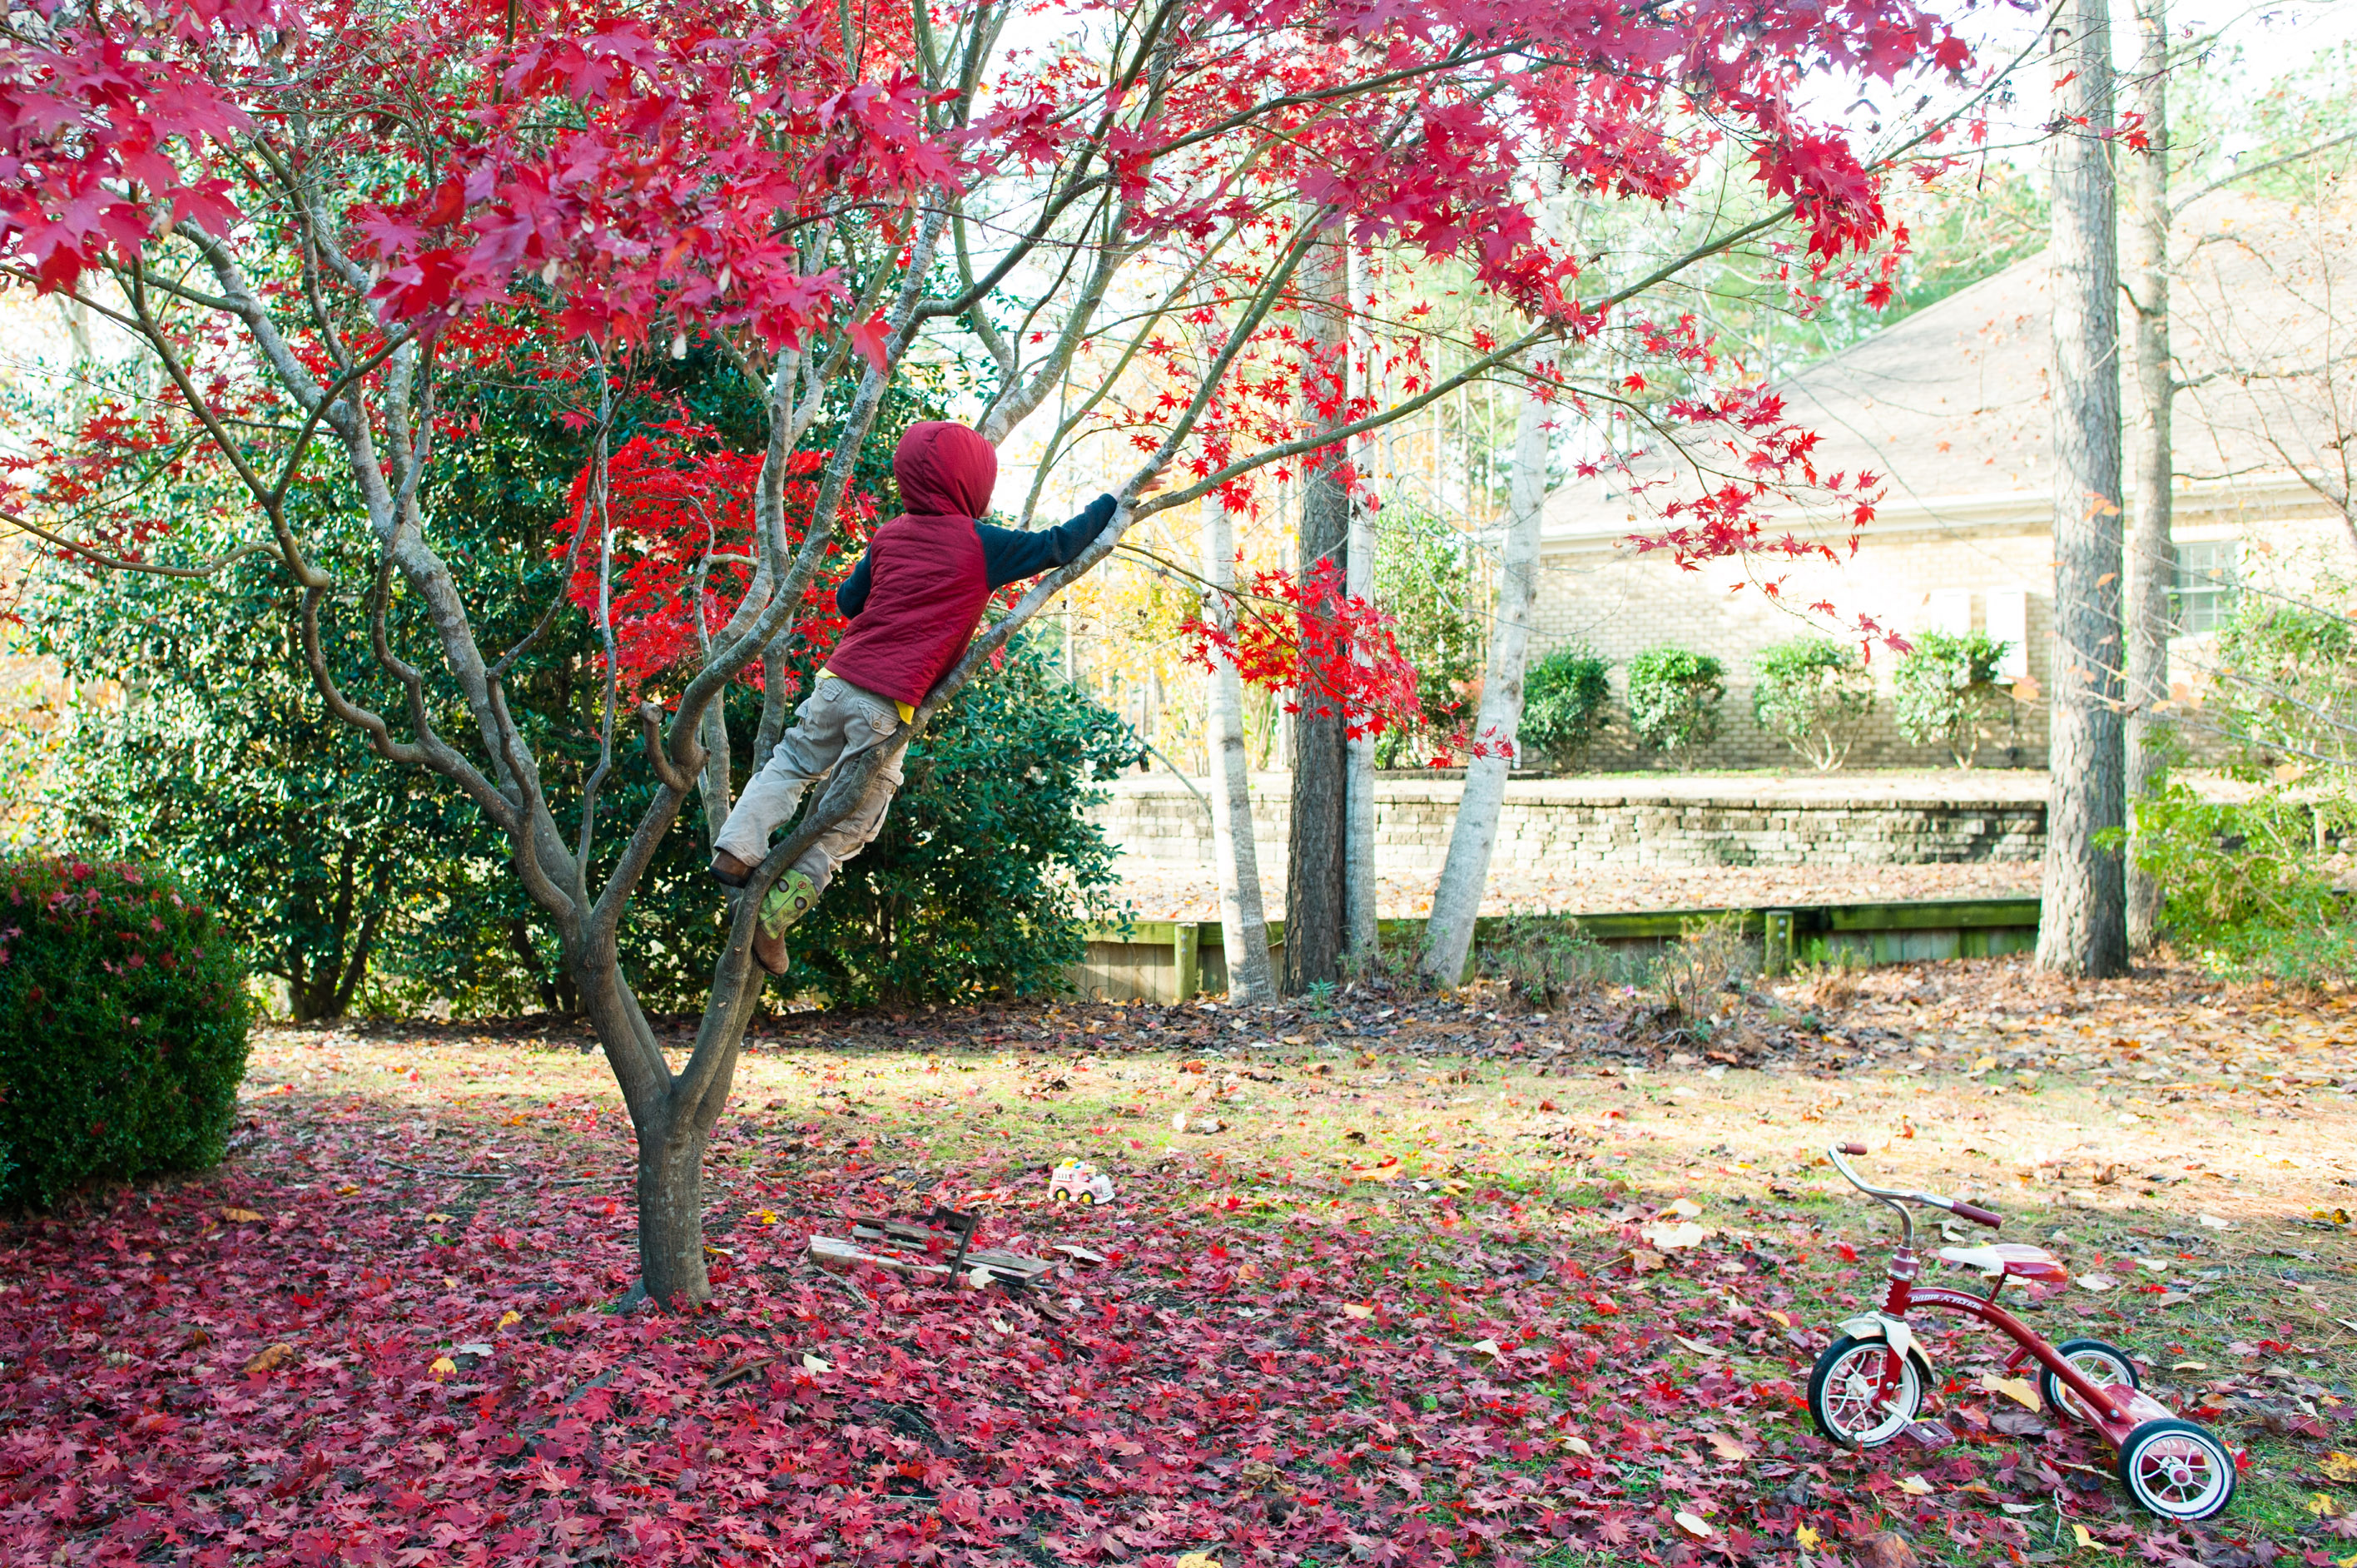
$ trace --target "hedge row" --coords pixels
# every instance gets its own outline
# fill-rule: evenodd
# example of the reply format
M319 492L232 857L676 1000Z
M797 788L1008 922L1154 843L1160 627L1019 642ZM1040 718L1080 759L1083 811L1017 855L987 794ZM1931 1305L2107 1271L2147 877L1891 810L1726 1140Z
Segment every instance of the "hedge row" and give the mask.
M1810 635L1764 650L1753 661L1752 702L1754 721L1820 770L1840 766L1876 704L1874 683L1858 648ZM1997 671L2009 645L1978 634L1932 634L1919 635L1894 670L1895 721L1901 733L1916 744L1942 744L1960 766L1970 767L1989 721L2003 710L2005 693ZM1715 657L1665 645L1638 653L1626 664L1626 723L1635 741L1645 749L1666 753L1697 750L1717 739L1727 667ZM1558 649L1533 662L1525 675L1522 745L1534 757L1566 764L1604 734L1611 722L1607 661L1588 648Z

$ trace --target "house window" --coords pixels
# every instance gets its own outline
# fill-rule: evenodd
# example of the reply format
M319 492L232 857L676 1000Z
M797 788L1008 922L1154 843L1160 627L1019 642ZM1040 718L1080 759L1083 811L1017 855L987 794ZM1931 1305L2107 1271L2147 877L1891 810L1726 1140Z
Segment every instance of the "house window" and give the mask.
M2176 633L2181 635L2194 635L2216 630L2232 617L2237 588L2237 542L2232 540L2181 542L2175 545L2176 564L2172 596Z

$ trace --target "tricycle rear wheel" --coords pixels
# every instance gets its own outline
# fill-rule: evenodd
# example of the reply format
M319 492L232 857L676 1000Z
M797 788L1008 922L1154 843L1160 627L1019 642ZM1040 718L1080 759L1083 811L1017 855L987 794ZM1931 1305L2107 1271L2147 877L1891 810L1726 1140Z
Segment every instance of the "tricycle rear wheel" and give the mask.
M2060 1355L2098 1388L2124 1384L2135 1390L2140 1381L2132 1361L2126 1352L2108 1343L2094 1338L2074 1338L2056 1347ZM2093 1422L2083 1401L2050 1369L2040 1368L2037 1387L2049 1412L2088 1425Z

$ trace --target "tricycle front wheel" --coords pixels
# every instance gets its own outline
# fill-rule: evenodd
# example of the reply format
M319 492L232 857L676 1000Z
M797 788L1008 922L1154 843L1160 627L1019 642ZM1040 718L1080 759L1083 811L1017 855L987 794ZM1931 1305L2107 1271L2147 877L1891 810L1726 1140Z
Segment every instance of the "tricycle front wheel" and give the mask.
M2135 1501L2153 1514L2175 1520L2199 1521L2224 1509L2235 1488L2236 1468L2233 1454L2222 1441L2196 1423L2173 1418L2150 1420L2132 1429L2119 1452L2118 1474Z
M1888 1341L1844 1335L1835 1338L1815 1361L1807 1391L1808 1409L1820 1432L1832 1441L1852 1448L1874 1447L1893 1440L1918 1418L1930 1380L1929 1366L1911 1347L1900 1364L1897 1380L1884 1398L1883 1390L1891 1352Z

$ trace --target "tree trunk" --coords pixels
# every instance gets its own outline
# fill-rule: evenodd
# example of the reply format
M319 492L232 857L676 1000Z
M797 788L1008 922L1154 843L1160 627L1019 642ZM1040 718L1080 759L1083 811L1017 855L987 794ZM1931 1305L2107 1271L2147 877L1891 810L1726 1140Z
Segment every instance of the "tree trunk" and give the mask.
M1223 945L1230 1004L1261 1005L1275 998L1257 861L1243 718L1242 684L1232 661L1215 658L1208 675L1210 779ZM1215 626L1232 631L1236 608L1226 594L1233 583L1232 522L1216 497L1201 502L1204 523L1204 575L1214 590L1207 607Z
M1501 554L1487 666L1473 736L1481 755L1470 756L1448 854L1432 902L1423 960L1425 972L1442 985L1457 985L1463 978L1486 886L1523 704L1523 682L1535 596L1540 539L1547 479L1549 405L1526 391L1517 412L1506 535Z
M2104 136L2113 120L2108 0L2067 0L2056 27L2057 129L2052 139L2051 275L2055 472L2055 582L2050 804L2038 964L2047 971L2091 976L2123 974L2127 960L2124 856L2099 838L2126 825L2121 622L2121 442L2115 190Z
M713 1128L727 1100L747 1026L759 1002L763 982L748 953L752 924L732 913L731 949L724 952L698 1030L694 1061L662 1081L637 1072L622 1079L637 1149L636 1190L640 1278L622 1304L627 1309L649 1301L665 1308L703 1303L711 1295L703 1229L702 1165ZM612 954L572 950L565 964L590 1025L611 1061L661 1055L650 1026ZM735 894L730 901L740 908L749 895Z
M2129 348L2141 413L2129 436L2137 501L2126 561L2127 708L2126 735L2126 795L2132 822L2137 801L2159 787L2167 756L2168 725L2160 707L2169 699L2169 600L2172 582L2173 377L2169 338L2167 74L2168 50L2166 0L2136 0L2140 45L2133 98L2150 145L2143 153L2126 151L2131 209L2125 229L2126 290L2132 327ZM2127 940L2132 951L2146 951L2154 942L2164 900L2158 878L2136 866L2132 854L2126 870Z
M1307 673L1295 720L1286 906L1281 983L1287 994L1340 979L1346 916L1345 857L1348 804L1346 724L1336 700L1318 687L1314 671ZM1312 427L1337 423L1339 406L1330 414L1320 405L1336 403L1342 319L1329 305L1344 291L1343 245L1339 225L1315 242L1299 272L1304 297L1314 303L1303 312L1303 394ZM1310 460L1301 489L1297 569L1305 582L1324 562L1346 570L1350 501L1339 472L1344 454L1329 448Z
M653 1119L651 1124L635 1126L638 1147L636 1197L639 1214L640 1289L643 1297L666 1306L704 1302L710 1294L702 1223L701 1167L708 1135L674 1110Z
M1347 950L1361 964L1371 963L1380 953L1375 857L1374 736L1372 732L1347 740L1347 802L1345 872ZM1346 270L1349 306L1347 384L1354 396L1345 417L1370 405L1372 358L1364 313L1367 304L1366 259L1356 246L1349 248ZM1347 591L1354 599L1372 600L1373 594L1374 521L1365 502L1354 499L1350 503L1346 567ZM1366 479L1358 470L1369 449L1362 437L1352 456L1354 477L1362 489Z

